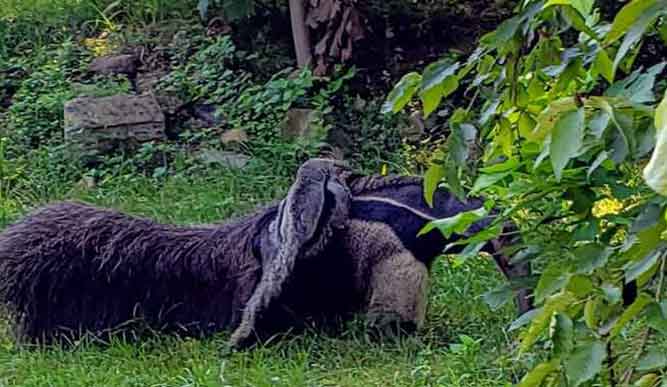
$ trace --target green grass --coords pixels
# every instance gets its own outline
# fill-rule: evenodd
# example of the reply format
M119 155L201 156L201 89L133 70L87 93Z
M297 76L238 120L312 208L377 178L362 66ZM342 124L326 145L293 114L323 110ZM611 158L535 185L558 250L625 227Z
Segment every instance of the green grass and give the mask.
M159 336L136 342L116 338L108 347L85 342L72 349L52 348L17 348L9 336L6 326L0 325L0 386L348 386L501 386L514 379L516 366L510 355L512 344L504 331L513 314L510 309L492 312L478 300L481 293L501 281L490 261L481 259L454 269L442 259L434 267L428 322L421 333L413 337L377 341L367 337L360 321L352 322L341 335L333 336L314 331L278 338L264 346L251 351L223 356L219 350L225 346L226 333L202 341ZM78 184L47 188L40 179L23 187L25 195L14 196L23 212L32 206L58 199L79 199L170 222L185 223L210 222L249 211L252 207L284 195L291 178L271 174L267 164L256 162L246 171L213 170L194 176L169 177L162 182L135 175L123 175L87 189Z

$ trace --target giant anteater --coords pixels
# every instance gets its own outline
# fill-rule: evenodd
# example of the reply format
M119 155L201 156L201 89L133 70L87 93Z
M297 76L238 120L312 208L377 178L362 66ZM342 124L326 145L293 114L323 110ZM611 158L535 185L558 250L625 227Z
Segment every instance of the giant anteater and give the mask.
M302 165L285 199L249 215L220 224L192 226L167 225L80 203L63 202L41 207L0 233L0 302L8 307L20 339L30 342L51 342L55 339L77 337L84 333L101 335L138 319L153 329L191 334L206 334L230 328L234 330L229 343L237 348L251 343L258 333L305 318L347 317L355 313L365 313L374 321L392 321L417 328L424 320L429 266L448 241L437 231L418 238L418 231L430 220L454 215L481 206L481 200L471 199L464 203L443 190L436 192L433 209L424 202L421 179L412 177L355 175L339 162L314 158ZM472 227L479 229L490 222L485 219ZM510 268L501 260L507 275Z

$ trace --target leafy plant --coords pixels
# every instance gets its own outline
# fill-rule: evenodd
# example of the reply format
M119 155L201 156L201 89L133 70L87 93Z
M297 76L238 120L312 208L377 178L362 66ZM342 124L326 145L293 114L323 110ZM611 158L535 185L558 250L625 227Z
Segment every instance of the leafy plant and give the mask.
M229 36L223 36L212 41L198 50L190 60L175 67L169 75L161 81L160 88L165 91L173 93L183 100L192 103L200 102L219 103L227 102L251 84L249 74L239 67L238 60L242 54L238 53Z
M74 97L66 73L62 71L61 62L43 57L37 65L38 67L25 79L21 81L20 86L13 98L13 103L9 109L5 125L6 135L12 143L25 149L33 148L47 142L52 136L57 135L61 132L63 125L63 107L65 102Z
M405 74L388 97L383 111L398 112L418 95L425 116L431 115L448 96L460 87L467 87L468 107L457 109L449 119L450 132L445 147L434 155L433 163L426 175L427 200L437 185L442 184L463 198L467 193L483 195L495 202L500 210L492 225L478 234L457 242L475 247L500 236L502 222L514 221L521 229L524 242L506 249L514 262L529 260L541 274L533 280L536 309L515 322L512 327L523 326L518 355L533 353L542 359L521 381L520 386L590 385L594 381L616 384L654 385L667 380L656 371L667 368L664 358L647 349L648 338L665 339L667 320L663 301L667 242L667 183L666 115L667 95L656 108L655 90L665 69L665 62L647 67L635 63L645 38L660 33L667 10L665 0L634 0L624 5L611 21L602 20L593 0L529 0L520 4L516 15L482 38L478 48L464 63L446 59L429 65L422 73ZM433 221L431 228L466 229L468 216ZM495 290L487 298L497 306L510 300L512 293ZM632 349L623 343L636 340ZM632 334L634 326L641 332Z
M232 129L244 129L255 141L276 142L286 141L281 136L281 127L289 109L295 107L311 108L318 112L315 124L321 127L322 136L328 128L322 118L331 111L329 99L338 92L344 82L354 76L354 70L345 71L340 70L330 78L315 78L310 70L296 70L288 68L274 74L265 82L258 79L245 69L244 62L250 60L244 52L238 51L229 36L224 36L204 45L196 52L191 60L175 68L161 83L161 89L167 92L175 93L183 100L191 104L198 103L206 103L217 107L217 113L223 120L226 127Z

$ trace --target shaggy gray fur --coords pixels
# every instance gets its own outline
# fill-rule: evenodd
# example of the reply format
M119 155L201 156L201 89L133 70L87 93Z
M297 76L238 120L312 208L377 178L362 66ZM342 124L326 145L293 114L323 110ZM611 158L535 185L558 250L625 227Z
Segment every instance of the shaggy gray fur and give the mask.
M8 307L15 321L19 337L30 342L48 342L60 338L75 338L87 332L97 335L114 330L136 319L155 329L190 334L206 334L233 327L230 344L237 348L249 344L260 326L281 326L286 309L301 315L320 313L345 317L351 313L372 312L367 303L390 290L392 281L400 283L411 296L393 307L391 300L382 300L382 313L404 312L401 318L412 324L419 319L404 311L416 310L423 316L424 300L419 298L427 280L422 274L417 284L388 270L388 259L399 260L411 277L425 270L448 242L437 231L418 238L416 233L431 219L451 216L481 206L481 199L472 199L464 203L443 190L435 194L435 208L430 208L423 200L421 179L406 177L366 177L353 174L337 161L315 159L307 162L299 169L296 179L284 200L247 216L221 224L189 227L159 224L151 220L129 216L115 211L72 202L57 203L37 210L0 233L0 302ZM347 228L364 229L387 230L370 237L355 234ZM375 272L383 289L368 288ZM472 228L478 230L489 223L485 219ZM392 245L393 257L386 257L386 246Z

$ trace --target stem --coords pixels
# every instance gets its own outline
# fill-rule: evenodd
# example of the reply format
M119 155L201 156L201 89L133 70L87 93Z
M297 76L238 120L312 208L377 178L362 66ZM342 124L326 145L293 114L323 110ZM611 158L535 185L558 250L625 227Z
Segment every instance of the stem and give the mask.
M466 112L469 113L473 106L474 102L476 102L476 100L479 94L479 88L477 88L466 109Z

